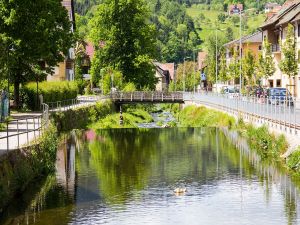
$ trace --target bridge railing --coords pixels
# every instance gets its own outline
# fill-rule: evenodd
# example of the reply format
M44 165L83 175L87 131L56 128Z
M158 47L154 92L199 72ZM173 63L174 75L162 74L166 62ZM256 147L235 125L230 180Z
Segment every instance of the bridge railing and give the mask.
M183 101L183 93L181 92L155 92L157 91L151 92L147 92L137 91L135 92L113 92L111 95L112 100L122 102L122 101L131 102L145 102L145 101L149 102L153 102L176 101Z

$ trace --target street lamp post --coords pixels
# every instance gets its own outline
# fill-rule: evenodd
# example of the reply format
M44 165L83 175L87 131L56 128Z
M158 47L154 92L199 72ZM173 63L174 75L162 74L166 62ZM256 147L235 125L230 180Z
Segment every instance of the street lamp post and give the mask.
M8 65L9 65L9 53L10 51L14 51L15 50L13 44L14 43L12 43L8 45L7 50L7 66L6 64L7 68L7 79L8 83L7 88L8 104L8 115L10 115L10 69Z
M240 58L239 56L240 60L240 63L239 68L240 66L239 70L240 68L240 79L239 77L240 81L240 85L239 90L240 88L240 94L242 90L242 11L241 9L239 14L240 16L240 37L239 48L240 52L239 50Z
M184 66L183 81L183 91L185 92L186 87L185 86L186 71L186 59L190 59L190 57L184 57Z

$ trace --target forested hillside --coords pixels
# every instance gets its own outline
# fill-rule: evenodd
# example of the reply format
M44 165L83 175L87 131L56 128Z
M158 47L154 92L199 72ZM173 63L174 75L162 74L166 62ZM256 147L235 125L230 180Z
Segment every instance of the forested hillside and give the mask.
M212 36L215 35L215 28L221 29L220 36L220 45L239 36L239 20L238 16L227 17L227 9L229 4L240 2L244 4L247 13L243 18L243 34L249 34L255 31L265 19L263 11L263 7L268 0L212 0L149 0L145 2L148 6L151 15L150 22L155 25L157 33L157 60L169 62L182 62L185 57L193 60L194 52L201 50L208 50L210 47ZM105 0L75 0L77 31L81 38L87 40L90 33L89 22L93 17L97 7ZM274 2L281 3L285 0L275 0Z

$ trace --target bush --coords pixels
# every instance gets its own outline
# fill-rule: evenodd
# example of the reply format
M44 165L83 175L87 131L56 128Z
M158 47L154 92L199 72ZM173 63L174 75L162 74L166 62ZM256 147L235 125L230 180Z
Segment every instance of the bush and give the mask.
M282 135L276 138L275 135L269 132L267 127L265 126L261 126L263 127L256 128L253 126L247 126L246 131L247 129L247 137L250 145L252 149L256 149L259 154L264 158L270 158L270 157L275 159L279 158L280 154L284 153L287 148L288 144L284 136Z
M186 127L232 127L235 123L235 119L227 114L215 110L211 110L204 107L189 106L180 111L179 116L180 125Z
M297 172L298 174L300 171L300 149L298 148L297 150L290 155L287 159L287 166L291 169Z
M56 130L54 126L50 124L49 128L39 139L38 143L30 147L20 150L12 151L8 154L0 157L0 212L9 202L14 196L23 192L30 184L35 178L40 178L50 173L55 171L56 151L57 151L58 139Z
M49 82L45 81L40 83L39 84L39 94L42 94L44 103L53 102L76 98L78 93L78 87L76 83L76 82L61 81ZM35 82L31 82L24 86L23 90L23 99L25 106L26 107L32 110L38 110L40 107L40 105L37 105L37 86Z
M75 109L71 109L67 111L62 112L58 112L51 115L57 128L60 132L69 131L73 129L86 129L89 124L94 123L112 113L113 109L113 105L110 101L107 101L103 102L98 102L96 105L92 106L85 106Z

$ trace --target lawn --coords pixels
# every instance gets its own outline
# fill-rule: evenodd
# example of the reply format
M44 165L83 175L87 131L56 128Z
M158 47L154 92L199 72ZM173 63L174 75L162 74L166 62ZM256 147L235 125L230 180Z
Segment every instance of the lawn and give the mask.
M205 10L197 8L187 8L187 14L193 18L195 20L201 13L205 16L205 20L201 23L201 29L198 28L197 30L200 37L204 42L203 42L201 47L205 50L205 41L207 37L211 34L215 34L215 32L214 26L216 20L217 22L218 15L223 12L221 11ZM255 14L253 15L249 15L247 16L248 22L247 21L248 27L248 29L244 29L243 31L243 35L246 35L252 33L256 29L263 23L265 19L265 15L263 14ZM227 18L225 22L226 23L222 23L218 22L218 27L222 30L224 30L228 27L232 27L234 34L234 38L238 38L239 36L239 23L235 26L230 19L231 18ZM224 35L224 31L221 34L219 30L219 35L223 35Z

